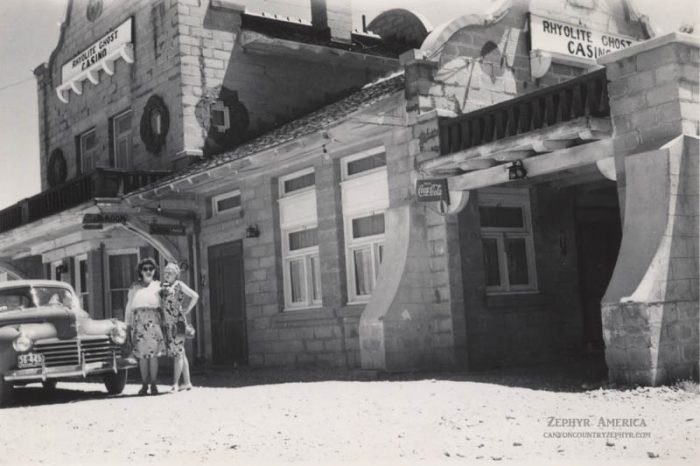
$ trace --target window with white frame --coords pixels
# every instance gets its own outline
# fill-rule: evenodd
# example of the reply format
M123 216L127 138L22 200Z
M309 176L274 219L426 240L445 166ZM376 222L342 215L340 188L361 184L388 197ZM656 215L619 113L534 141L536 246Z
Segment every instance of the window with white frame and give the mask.
M349 303L360 303L368 301L376 284L380 265L382 261L385 235L385 211L389 205L385 150L381 147L347 157L342 160L342 180L341 187L346 253L346 262L348 297Z
M221 213L237 209L241 207L241 195L240 190L236 190L218 195L212 197L212 211L213 215L217 215Z
M134 249L112 250L108 252L108 266L109 302L111 313L111 317L124 320L124 312L128 296L128 291L132 283L138 278L136 275L136 268L139 258L138 249Z
M483 254L486 279L486 291L493 294L502 293L533 292L537 290L537 284L529 192L526 188L479 191L479 208Z
M91 171L95 168L97 160L98 144L97 145L96 131L92 129L79 136L81 168L83 173L87 173Z
M87 254L82 254L75 257L74 263L75 277L75 290L80 300L81 306L82 309L89 312L89 297L87 285L88 268L87 265Z
M304 308L319 307L322 303L319 250L318 245L318 225L315 182L315 176L312 168L279 178L280 196L279 202L280 212L280 224L282 243L285 308L289 310Z
M116 168L129 168L131 160L132 134L132 112L129 110L113 118L113 139L114 143L113 152L114 156L113 165Z

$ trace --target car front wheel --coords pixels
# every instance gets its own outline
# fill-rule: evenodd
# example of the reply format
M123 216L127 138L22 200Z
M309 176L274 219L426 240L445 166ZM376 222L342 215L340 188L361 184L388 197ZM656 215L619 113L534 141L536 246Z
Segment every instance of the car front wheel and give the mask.
M0 408L7 406L11 401L12 397L13 387L11 383L5 381L0 373Z
M103 375L103 380L106 388L109 394L113 395L120 394L123 390L125 386L127 379L127 370L122 370L115 373L111 372Z

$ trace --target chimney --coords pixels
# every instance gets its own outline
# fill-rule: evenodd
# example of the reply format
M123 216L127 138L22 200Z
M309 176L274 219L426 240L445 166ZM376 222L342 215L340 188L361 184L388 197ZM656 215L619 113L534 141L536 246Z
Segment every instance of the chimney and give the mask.
M351 43L352 23L352 9L351 0L311 0L311 15L313 28L317 31L329 31L331 40L336 42L347 43Z

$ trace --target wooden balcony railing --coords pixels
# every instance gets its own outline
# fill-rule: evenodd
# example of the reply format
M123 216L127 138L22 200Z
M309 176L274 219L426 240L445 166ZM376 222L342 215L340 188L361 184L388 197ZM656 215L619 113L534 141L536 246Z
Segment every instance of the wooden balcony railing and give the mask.
M440 132L440 149L442 155L457 152L501 139L536 130L582 117L610 117L605 70L601 69L559 84L453 118L441 119L439 124Z
M99 197L114 197L131 192L154 182L170 173L165 171L128 171L113 169L97 169L92 172L70 180L63 184L21 201L0 211L0 232L5 232L23 225L63 211Z

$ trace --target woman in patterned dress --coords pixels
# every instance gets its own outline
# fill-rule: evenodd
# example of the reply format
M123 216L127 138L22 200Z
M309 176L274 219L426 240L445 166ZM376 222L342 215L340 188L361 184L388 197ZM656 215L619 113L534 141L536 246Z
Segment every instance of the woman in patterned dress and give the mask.
M158 357L163 355L165 350L164 340L161 327L162 323L161 301L159 296L160 282L154 279L157 268L155 260L151 258L144 258L138 263L137 272L139 278L129 289L127 303L125 309L125 320L130 327L133 350L133 354L139 361L139 365L142 381L142 387L138 393L140 395L147 395L150 383L150 392L153 396L159 392L156 383L158 368Z
M161 295L164 320L164 328L166 340L167 355L174 358L174 379L171 391L176 392L180 390L179 382L181 374L183 379L182 390L188 390L192 388L189 370L189 366L184 346L185 338L183 331L187 322L186 316L196 305L199 295L185 284L179 280L180 268L174 263L168 263L164 270L163 281L161 285ZM178 331L178 321L180 325L180 331Z

